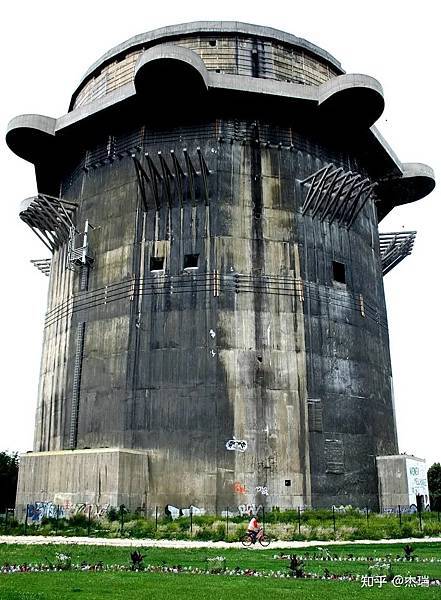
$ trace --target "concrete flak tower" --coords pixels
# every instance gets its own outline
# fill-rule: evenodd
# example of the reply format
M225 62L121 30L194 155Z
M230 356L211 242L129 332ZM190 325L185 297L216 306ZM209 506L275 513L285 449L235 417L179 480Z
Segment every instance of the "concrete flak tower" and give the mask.
M19 115L8 124L7 144L19 156L35 164L38 194L24 201L19 214L50 252L52 259L34 261L50 277L33 452L21 457L17 507L38 501L69 507L81 502L102 506L121 504L150 513L158 506L213 511L343 504L378 507L376 456L398 454L383 275L410 253L416 232L379 234L378 224L394 207L426 196L435 187L432 169L419 163L401 163L373 125L385 107L381 85L369 75L345 74L337 59L303 39L277 30L236 22L195 22L160 29L136 36L109 51L89 69L72 97L68 113L58 119L37 115Z

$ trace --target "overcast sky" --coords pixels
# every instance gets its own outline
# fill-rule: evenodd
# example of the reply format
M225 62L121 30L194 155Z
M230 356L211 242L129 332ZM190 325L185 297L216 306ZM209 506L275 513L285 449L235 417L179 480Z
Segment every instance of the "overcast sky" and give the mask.
M377 125L402 162L426 162L441 178L440 125L440 20L436 0L400 1L280 1L255 2L223 0L219 3L194 1L142 2L76 0L70 1L4 2L0 27L2 90L0 98L0 122L4 131L10 118L23 113L36 113L57 117L66 113L71 95L86 69L108 49L136 34L166 25L197 20L236 20L278 28L304 38L323 48L340 60L346 72L365 73L378 79L384 88L386 108ZM380 231L418 230L414 253L385 277L400 451L426 458L429 465L441 459L441 397L438 377L441 373L440 262L441 199L439 186L427 199L396 209L380 224ZM33 166L10 153L2 135L0 163L2 202L1 255L1 336L0 449L32 450L40 355L48 280L30 264L29 260L48 256L46 249L18 217L17 208L20 201L36 192Z

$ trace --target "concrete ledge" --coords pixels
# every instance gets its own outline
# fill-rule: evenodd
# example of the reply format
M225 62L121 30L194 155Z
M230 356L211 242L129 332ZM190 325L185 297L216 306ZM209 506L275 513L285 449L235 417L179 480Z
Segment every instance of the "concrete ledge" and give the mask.
M134 85L138 94L147 91L151 95L158 91L158 83L176 90L180 86L180 82L185 82L189 91L194 92L196 88L207 91L208 87L209 75L205 64L198 54L191 50L178 46L165 44L153 47L141 55L135 68Z
M339 121L339 126L344 124L356 126L362 128L369 128L381 115L384 109L384 99L382 86L377 80L369 76L361 74L348 74L332 78L318 87L318 103L326 118L330 119L334 118Z
M435 175L433 169L429 166L422 163L402 163L402 177L395 177L385 178L378 183L377 190L377 194L381 200L378 206L379 216L384 217L393 207L417 201L423 198L432 192L435 186Z
M25 114L14 117L8 124L6 134L6 141L9 147L14 153L28 161L34 163L40 158L42 149L49 150L55 146L55 135L56 119L50 117L34 114Z

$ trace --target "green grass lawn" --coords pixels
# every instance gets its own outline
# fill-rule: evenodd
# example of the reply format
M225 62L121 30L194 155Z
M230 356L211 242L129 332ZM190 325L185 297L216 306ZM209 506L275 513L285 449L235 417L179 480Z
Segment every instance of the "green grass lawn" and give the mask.
M360 583L287 579L266 579L247 577L231 577L215 576L146 574L140 573L68 573L19 574L14 576L5 576L0 578L0 600L98 600L102 599L121 600L142 600L146 599L165 600L173 599L188 600L242 600L246 599L265 600L281 599L324 600L358 599L393 598L403 600L410 600L416 597L426 600L438 600L440 596L439 588L394 588L390 585L382 588L362 588Z
M346 558L350 555L364 557L371 560L356 562L347 560L337 561L314 560L313 555L320 552L317 548L295 549L264 549L256 548L244 549L230 548L226 549L154 548L138 548L144 556L144 563L158 565L165 564L169 566L177 565L197 567L203 569L210 567L206 559L221 555L225 557L228 568L233 568L267 570L287 570L287 560L273 559L275 555L293 553L305 557L305 570L320 573L327 567L332 573L341 574L347 572L365 574L369 565L379 558L403 556L403 544L365 545L327 546L326 549L331 555ZM47 563L57 563L56 553L68 554L74 563L86 562L92 564L100 562L107 564L129 565L131 547L88 546L76 544L62 545L18 545L0 544L0 564ZM397 574L426 575L432 577L441 577L441 563L393 562L393 569ZM441 543L416 543L414 554L420 558L441 558Z
M359 582L263 578L240 576L208 575L117 572L78 572L66 571L50 573L21 573L0 575L0 600L34 600L95 599L106 598L130 600L179 598L197 600L206 598L210 600L243 598L284 598L321 599L361 598L416 598L441 598L441 588L394 588L390 583L382 588L362 588ZM221 555L225 557L227 568L255 569L259 571L280 571L288 574L288 561L274 558L282 552L278 549L191 549L141 548L145 564L190 566L206 569L214 565L206 559ZM75 544L53 545L18 545L0 544L0 564L27 564L56 563L56 553L68 554L74 563L86 562L91 564L101 562L108 565L129 565L131 547L86 546ZM322 552L317 548L283 550L284 555L293 553L304 556L305 571L323 574L325 567L333 574L354 574L367 575L376 558L403 556L403 544L329 546L325 549L333 556L341 557L342 561L322 561L312 555ZM441 579L441 563L421 562L392 562L393 575L417 575ZM414 554L420 558L441 558L441 543L414 543ZM363 561L349 561L349 556L366 557ZM374 570L372 574L386 574L387 570Z

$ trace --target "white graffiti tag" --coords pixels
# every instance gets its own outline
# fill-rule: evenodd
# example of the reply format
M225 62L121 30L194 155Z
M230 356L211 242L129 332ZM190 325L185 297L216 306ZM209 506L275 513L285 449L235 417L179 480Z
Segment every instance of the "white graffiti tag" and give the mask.
M257 505L254 503L250 504L242 504L238 506L238 509L240 516L248 515L251 513L250 512L255 515L262 511L263 507L262 508L262 504Z
M268 490L267 486L257 486L256 488L256 492L261 493L263 495L268 495Z
M232 451L245 452L248 446L247 441L243 440L231 439L226 442L226 449Z
M182 516L187 517L191 514L194 516L200 516L205 514L205 509L197 507L192 505L188 508L178 508L174 506L170 505L166 505L165 510L165 514L169 516L174 520Z

